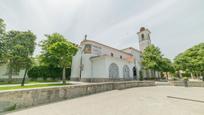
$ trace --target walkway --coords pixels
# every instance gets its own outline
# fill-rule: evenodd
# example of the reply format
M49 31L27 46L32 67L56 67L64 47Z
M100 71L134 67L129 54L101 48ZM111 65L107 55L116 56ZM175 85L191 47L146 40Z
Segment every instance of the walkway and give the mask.
M9 115L203 115L204 113L204 88L190 88L167 86L157 86L155 87L145 87L135 88L123 90L116 90L97 94L73 99L60 102L32 108L8 114Z

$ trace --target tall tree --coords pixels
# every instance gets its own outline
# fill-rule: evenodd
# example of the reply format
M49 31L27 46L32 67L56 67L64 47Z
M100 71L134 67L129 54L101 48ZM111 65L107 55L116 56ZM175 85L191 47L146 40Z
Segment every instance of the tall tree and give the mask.
M6 24L5 24L4 20L0 18L0 34L5 33Z
M71 65L72 56L76 53L77 49L77 47L72 43L68 41L61 35L57 33L53 33L55 34L47 35L46 34L47 39L41 42L42 52L42 54L40 56L40 61L43 65L53 67L59 67L63 68L63 74L62 78L63 80L63 84L66 84L65 71L66 67L70 67Z
M160 66L161 67L161 71L166 73L167 78L168 80L168 72L173 73L174 73L175 70L172 63L170 59L166 58L162 58L162 62Z
M195 75L195 76L199 76L197 75L202 74L204 77L204 43L199 43L201 44L196 45L191 48L188 49L182 53L175 57L174 62L175 68L176 66L177 71L181 70L188 73L189 72Z
M26 77L28 71L31 67L32 66L32 62L31 60L35 47L36 42L35 44L36 36L30 31L26 31L28 32L22 32L15 37L16 42L17 41L22 41L17 43L18 45L15 46L17 51L15 52L19 52L17 57L18 59L18 63L20 64L15 66L19 66L16 68L25 69L25 71L24 76L22 81L21 86L24 86L25 77Z
M48 51L48 48L54 44L58 42L66 42L66 40L63 36L58 33L54 33L50 35L45 35L46 39L42 41L41 42L40 46L42 47L42 52L40 53L42 53L39 58L40 59L40 63L43 65L47 66L58 67L58 59L50 54Z
M60 67L63 68L63 73L62 77L63 81L63 84L66 84L66 67L70 66L71 64L72 56L76 53L77 49L71 42L57 42L55 43L48 48L48 50L49 54L56 58L58 61Z
M17 31L9 31L4 39L4 41L6 49L6 57L8 64L9 81L13 80L12 79L12 76L14 71L18 72L21 68L23 68L30 62L28 61L30 57L31 57L33 53L35 48L35 44L36 36L30 31L23 32Z
M8 72L9 82L13 81L12 80L12 76L14 71L17 71L15 66L13 66L15 62L14 54L15 55L16 55L15 50L14 46L15 47L17 48L15 45L15 41L14 43L15 38L20 32L21 31L16 31L12 30L8 32L7 32L4 38L3 37L3 42L5 51L5 55L4 55L6 58L6 63L8 64L7 68Z
M0 18L0 64L3 63L5 58L4 59L5 49L4 45L5 47L5 45L3 41L3 39L5 35L6 30L5 27L6 29L6 24L5 24L3 19Z
M156 76L155 73L155 71L160 71L161 69L160 64L162 64L162 58L163 54L162 56L160 49L157 47L153 45L151 45L147 47L142 54L142 63L144 67L144 69L148 69L153 70L154 74L154 78Z

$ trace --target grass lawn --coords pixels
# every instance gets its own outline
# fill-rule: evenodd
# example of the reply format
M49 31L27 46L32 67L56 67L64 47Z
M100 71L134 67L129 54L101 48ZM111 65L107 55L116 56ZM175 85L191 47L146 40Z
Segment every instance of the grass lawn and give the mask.
M35 88L49 87L52 86L63 86L63 84L40 84L25 86L20 86L20 83L19 86L11 86L7 87L9 86L5 87L7 86L3 87L0 87L0 91L5 90L9 90L22 89ZM68 83L67 85L69 85Z
M57 82L61 82L59 81L26 81L25 84L30 84L43 83L48 83ZM11 85L20 84L22 82L9 82L11 83L5 82L0 82L0 85Z

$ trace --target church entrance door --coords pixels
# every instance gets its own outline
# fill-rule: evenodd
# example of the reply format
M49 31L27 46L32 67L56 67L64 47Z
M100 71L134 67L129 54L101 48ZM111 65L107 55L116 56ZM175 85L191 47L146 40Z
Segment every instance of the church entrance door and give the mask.
M130 79L130 73L129 75L130 70L128 66L126 65L124 65L123 68L123 78L126 79Z
M136 67L133 67L133 78L136 79L137 79L137 71Z
M118 68L117 64L113 63L109 66L109 78L114 79L120 78L119 77L119 66Z

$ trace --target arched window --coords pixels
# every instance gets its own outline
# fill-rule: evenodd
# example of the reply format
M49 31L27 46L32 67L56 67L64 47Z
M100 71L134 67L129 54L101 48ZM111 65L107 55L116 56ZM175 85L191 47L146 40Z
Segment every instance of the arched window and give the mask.
M113 63L109 66L109 78L114 79L119 78L119 68L117 64Z
M141 34L142 42L144 39L144 34Z
M123 78L126 79L130 79L130 73L129 75L130 70L128 66L126 65L124 65L123 68Z

